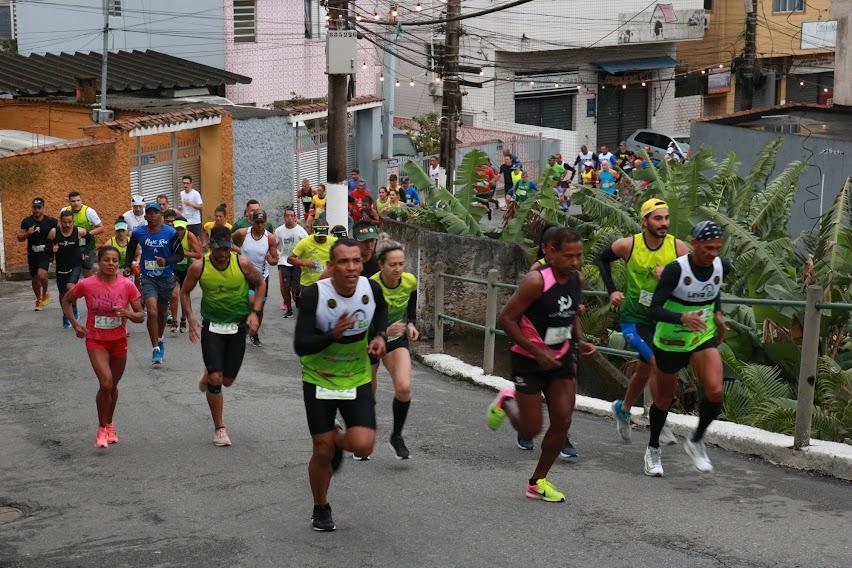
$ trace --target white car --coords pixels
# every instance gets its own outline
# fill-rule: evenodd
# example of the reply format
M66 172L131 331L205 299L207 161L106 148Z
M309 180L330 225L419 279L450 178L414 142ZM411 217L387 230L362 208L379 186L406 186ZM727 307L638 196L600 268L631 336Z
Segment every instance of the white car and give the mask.
M684 157L686 157L690 148L689 141L690 139L689 135L674 135L650 129L639 129L626 139L626 144L628 149L638 155L645 146L649 146L651 157L657 160L663 160L665 157L669 148L672 147Z

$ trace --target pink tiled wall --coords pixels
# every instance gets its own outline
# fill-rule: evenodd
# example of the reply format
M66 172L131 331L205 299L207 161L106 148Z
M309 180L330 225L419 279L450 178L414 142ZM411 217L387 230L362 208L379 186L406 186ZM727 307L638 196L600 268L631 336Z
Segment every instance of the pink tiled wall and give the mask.
M237 103L254 103L258 106L269 106L273 101L290 99L297 95L306 98L313 98L327 95L327 77L325 73L325 40L310 40L304 38L304 0L257 0L257 33L256 42L246 43L233 43L233 0L224 0L225 26L225 67L229 71L252 77L252 82L247 85L236 85L227 87L227 97ZM362 40L359 44L359 53L357 67L357 95L375 94L380 91L378 77L381 71L381 52L368 42ZM361 66L366 62L367 70Z

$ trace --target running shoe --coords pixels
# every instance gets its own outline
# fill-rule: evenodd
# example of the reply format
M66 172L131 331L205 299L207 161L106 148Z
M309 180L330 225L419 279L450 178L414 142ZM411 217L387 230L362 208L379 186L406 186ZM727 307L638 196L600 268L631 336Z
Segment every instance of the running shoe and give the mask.
M256 347L261 347L263 346L261 341L260 340L258 335L251 335L250 338L251 344Z
M663 477L664 473L661 461L661 451L659 448L655 448L648 446L644 456L644 472L646 476Z
M224 426L215 430L213 440L214 445L220 447L231 446L231 441Z
M496 398L489 407L486 415L487 419L487 423L489 428L496 431L500 426L506 417L506 413L502 406L506 398L514 398L514 388L505 388L499 392Z
M167 315L167 324L172 324L173 322L173 317L171 313L169 312Z
M659 439L660 444L667 445L673 445L677 444L677 439L674 434L672 429L668 422L666 422L663 427L660 434Z
M392 434L390 438L390 444L396 454L396 458L402 460L406 460L410 458L410 453L401 435L394 435Z
M178 322L173 320L170 324L170 333L174 334L178 333Z
M152 356L152 365L158 365L162 364L163 360L163 356L162 352L159 347L153 349Z
M95 446L99 448L107 448L109 445L106 427L98 427L96 433L96 437Z
M119 440L113 423L110 423L105 427L108 444L112 444L117 443Z
M683 448L693 461L694 466L699 472L708 473L713 471L713 467L707 455L705 446L703 440L699 440L698 442L694 442L691 440L691 436L687 436L684 441Z
M612 411L615 421L618 433L625 442L630 442L631 439L630 412L623 409L623 400L616 400L612 406Z
M312 519L312 526L313 530L321 532L330 532L335 530L336 528L332 518L331 509L330 505L326 504L327 505L315 505L313 510Z
M63 314L62 321L62 325L64 329L70 329L72 326L70 319L69 321Z
M370 455L365 456L361 456L354 454L353 453L352 459L355 461L359 461L364 462L372 460Z
M566 436L565 444L559 454L561 458L568 459L573 459L578 457L578 452L576 448L572 444Z
M179 328L179 333L184 334L187 330L187 322L186 318L181 318Z
M35 302L34 307L34 311L42 311L43 307L41 299L36 299Z
M161 356L161 363L163 358L164 359L166 351L165 346L165 341L161 339L158 343L158 349L160 350Z
M527 484L526 496L531 499L542 500L548 502L565 502L565 498L564 494L558 491L550 482L543 478L537 480L535 484Z
M531 451L535 449L535 445L533 440L525 438L519 433L517 436L517 445L521 450Z
M42 297L41 302L42 306L45 307L49 304L50 300L50 294L47 292L45 292Z
M292 308L290 308L288 307L283 317L286 318L293 317L294 314Z

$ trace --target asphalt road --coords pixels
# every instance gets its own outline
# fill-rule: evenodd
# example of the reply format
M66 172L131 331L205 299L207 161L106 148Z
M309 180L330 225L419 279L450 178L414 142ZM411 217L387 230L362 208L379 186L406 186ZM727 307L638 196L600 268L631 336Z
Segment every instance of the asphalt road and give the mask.
M493 395L488 391L446 378L418 365L415 369L413 403L406 432L413 459L397 462L388 446L391 393L388 377L382 374L378 406L380 443L371 462L346 461L329 494L338 531L326 534L310 530L311 499L305 472L310 446L302 402L298 363L290 345L294 320L282 320L275 301L267 310L262 349L250 348L235 387L226 390L225 417L234 446L220 449L211 445L212 425L204 397L196 389L202 362L200 348L183 337L169 338L163 370L150 369L150 348L142 325L132 325L127 373L122 381L116 423L121 442L104 451L94 448L96 385L81 341L60 327L60 313L55 301L42 313L31 311L31 293L26 283L0 283L0 342L3 352L0 374L0 506L13 505L26 513L22 518L0 525L0 567L270 566L429 567L460 566L852 566L852 484L776 467L761 461L711 448L716 474L698 475L677 446L664 452L665 479L643 477L641 467L645 432L635 432L632 446L619 443L611 420L575 415L572 436L582 455L575 463L558 463L549 478L568 495L567 504L549 504L525 500L523 490L538 453L518 451L509 427L494 434L485 427L484 412Z

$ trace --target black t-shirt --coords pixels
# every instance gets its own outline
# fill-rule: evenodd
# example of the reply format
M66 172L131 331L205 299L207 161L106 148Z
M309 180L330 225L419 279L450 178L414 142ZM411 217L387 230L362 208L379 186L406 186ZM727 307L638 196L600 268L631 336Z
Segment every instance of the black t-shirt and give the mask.
M50 216L44 215L41 220L37 220L31 215L22 220L20 229L27 230L31 227L36 227L35 232L27 236L27 247L28 255L39 254L51 254L47 247L47 238L50 230L57 227L58 223L56 219Z
M512 173L513 169L511 165L502 164L499 169L499 173L503 175L504 183L504 188L508 189L513 187L512 178Z
M371 259L363 263L363 267L361 275L367 278L371 277L381 270L377 260L375 258L371 258Z

